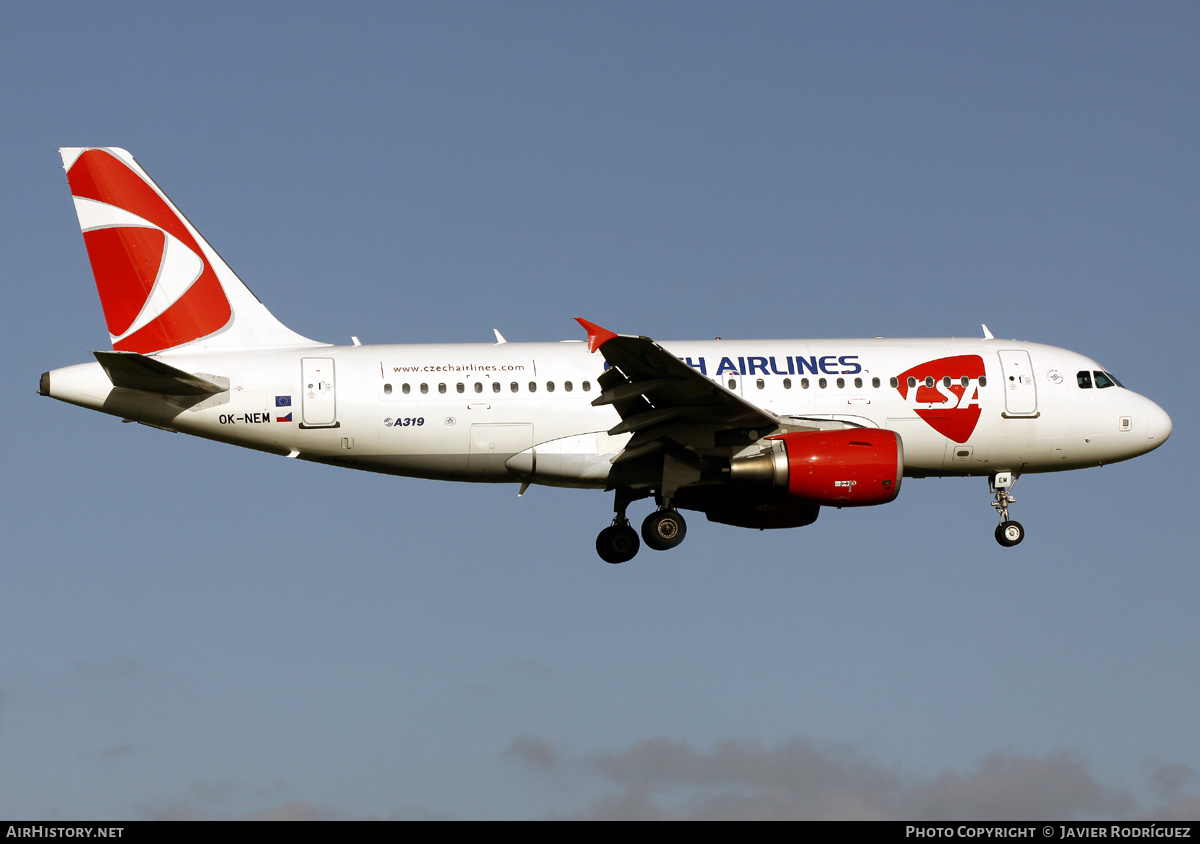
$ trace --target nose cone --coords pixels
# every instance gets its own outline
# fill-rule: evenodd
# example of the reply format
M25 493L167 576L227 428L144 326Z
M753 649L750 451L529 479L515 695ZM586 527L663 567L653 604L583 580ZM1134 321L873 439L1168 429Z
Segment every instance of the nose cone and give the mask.
M1168 439L1172 431L1172 422L1168 414L1160 407L1152 402L1146 401L1149 406L1147 414L1147 451L1155 449Z

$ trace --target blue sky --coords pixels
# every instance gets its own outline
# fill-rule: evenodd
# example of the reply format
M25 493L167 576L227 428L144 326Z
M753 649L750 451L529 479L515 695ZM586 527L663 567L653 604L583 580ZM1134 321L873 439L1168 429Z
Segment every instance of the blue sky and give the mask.
M1200 150L1200 11L1190 3L658 4L70 4L6 4L0 12L2 334L9 367L0 515L5 544L0 627L0 816L12 818L490 818L596 817L1193 818L1200 816L1197 621L1195 391ZM911 480L887 507L826 513L809 529L757 533L692 520L684 547L613 568L594 557L593 536L611 518L608 494L442 484L309 466L130 425L36 396L41 371L86 360L108 341L56 148L65 145L126 146L280 319L300 333L330 342L460 342L581 338L573 316L662 340L716 337L976 336L983 321L998 335L1062 345L1095 358L1172 414L1175 435L1164 448L1128 464L1021 480L1014 512L1029 532L1019 549L999 549L984 480Z

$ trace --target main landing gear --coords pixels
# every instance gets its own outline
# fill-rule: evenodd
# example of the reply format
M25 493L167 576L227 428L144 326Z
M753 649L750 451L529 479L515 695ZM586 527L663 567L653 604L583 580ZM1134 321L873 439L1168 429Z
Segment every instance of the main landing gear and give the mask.
M636 498L629 490L618 489L616 493L615 516L611 525L600 532L596 541L597 552L604 561L613 564L625 563L636 555L640 547L637 531L632 528L626 515L627 506ZM687 530L686 523L682 515L670 506L670 502L664 499L659 509L647 516L642 525L641 535L647 546L654 550L668 550L677 546L684 540Z
M679 545L684 539L686 535L686 522L680 513L674 509L664 508L652 513L644 520L641 531L643 539L650 548L661 551L672 549Z
M1024 537L1024 529L1020 523L1009 519L1008 506L1015 502L1015 497L1011 495L1010 490L1018 478L1010 472L1002 472L991 476L989 480L989 487L994 496L993 506L997 511L1001 520L995 531L995 537L998 543L1005 547L1011 547L1020 543Z
M613 564L626 562L634 557L638 552L640 545L637 533L629 524L627 519L614 519L613 524L600 532L596 541L596 548L599 555L604 561Z

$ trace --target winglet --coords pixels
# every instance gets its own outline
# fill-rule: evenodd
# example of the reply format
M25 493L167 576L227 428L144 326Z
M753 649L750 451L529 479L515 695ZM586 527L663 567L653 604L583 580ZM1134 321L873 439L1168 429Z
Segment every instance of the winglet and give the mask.
M576 318L576 321L584 328L587 333L588 348L590 352L594 352L602 346L605 342L618 336L617 334L581 318Z

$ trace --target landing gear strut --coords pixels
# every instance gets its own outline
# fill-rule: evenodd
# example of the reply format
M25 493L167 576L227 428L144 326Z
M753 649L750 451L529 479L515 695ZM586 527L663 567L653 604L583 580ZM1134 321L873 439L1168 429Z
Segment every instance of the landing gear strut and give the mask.
M997 511L1001 520L995 531L995 537L998 543L1007 548L1018 544L1024 539L1024 529L1020 523L1009 519L1008 506L1016 501L1009 491L1018 479L1010 472L1002 472L991 476L989 480L989 487L995 499L991 504Z

